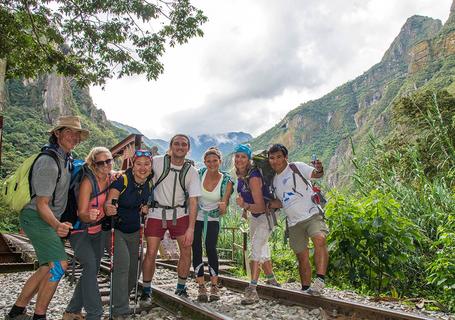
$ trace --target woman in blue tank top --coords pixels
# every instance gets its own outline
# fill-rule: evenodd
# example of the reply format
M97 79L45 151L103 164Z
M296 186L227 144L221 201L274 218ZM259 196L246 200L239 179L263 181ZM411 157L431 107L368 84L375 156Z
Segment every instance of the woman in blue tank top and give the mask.
M268 240L271 234L265 212L267 207L263 196L268 196L268 188L263 184L260 172L256 169L252 169L251 159L252 155L251 147L242 144L236 147L234 162L238 178L237 193L238 191L237 203L244 211L244 216L249 218L251 246L250 266L251 270L251 280L250 285L246 288L244 298L241 304L252 304L258 302L259 298L256 290L261 264L267 279L267 284L276 286L280 286L276 280L273 272L270 253L270 249L268 245Z

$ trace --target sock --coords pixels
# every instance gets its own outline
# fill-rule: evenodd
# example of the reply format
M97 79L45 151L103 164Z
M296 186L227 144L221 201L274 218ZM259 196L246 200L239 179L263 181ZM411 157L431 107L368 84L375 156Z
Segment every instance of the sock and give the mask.
M151 281L143 281L143 293L150 295L152 291L151 286Z
M270 274L265 276L267 280L271 280L275 279L275 277L274 273L272 273Z
M324 282L325 282L325 275L319 274L317 274L317 278L318 278Z
M310 288L310 286L308 285L302 285L302 290L304 291Z
M185 289L185 286L187 278L183 278L179 276L178 279L177 286L177 290L181 290Z
M256 287L257 285L257 280L251 280L250 282L250 286L252 286Z
M34 320L45 320L46 318L46 314L40 315L39 315L35 313L34 312L33 319Z
M9 317L13 318L24 313L25 311L25 307L20 307L14 304L9 313L8 312Z

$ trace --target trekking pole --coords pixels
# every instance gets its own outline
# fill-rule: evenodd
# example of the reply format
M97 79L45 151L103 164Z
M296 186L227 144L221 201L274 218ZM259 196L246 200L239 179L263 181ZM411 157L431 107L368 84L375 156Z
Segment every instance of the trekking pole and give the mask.
M137 274L136 281L135 289L134 306L133 313L135 316L136 312L136 308L138 301L138 285L140 277L141 271L141 267L143 255L143 243L144 223L144 217L140 211L140 228L139 233L140 231L139 237L140 235L139 242L139 248L140 250L138 258Z
M113 309L113 276L114 248L115 237L114 220L114 216L111 216L111 236L110 257L110 293L109 316L109 320L113 319L112 313ZM117 199L112 199L111 202L114 207L117 203Z

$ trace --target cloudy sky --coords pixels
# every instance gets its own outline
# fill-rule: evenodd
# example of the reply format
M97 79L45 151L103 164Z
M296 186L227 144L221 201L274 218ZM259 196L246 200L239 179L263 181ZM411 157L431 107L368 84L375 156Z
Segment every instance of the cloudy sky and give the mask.
M361 74L379 61L409 16L418 14L446 21L452 0L233 0L192 0L193 4L204 11L210 20L203 26L204 38L191 39L188 44L168 50L163 60L166 69L157 82L147 82L145 78L140 76L108 81L104 90L92 86L91 91L95 104L106 112L108 118L136 127L150 138L167 138L175 132L184 132L192 135L233 131L243 131L257 136L278 122L291 110L306 101L317 98Z

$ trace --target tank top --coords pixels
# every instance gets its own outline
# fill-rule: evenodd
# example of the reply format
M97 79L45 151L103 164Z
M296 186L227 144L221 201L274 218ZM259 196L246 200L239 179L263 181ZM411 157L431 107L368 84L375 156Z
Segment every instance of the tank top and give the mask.
M214 190L210 191L206 190L203 184L206 177L207 171L205 171L202 177L201 182L201 186L202 194L199 200L199 207L197 219L199 221L204 221L204 215L203 211L210 211L214 210L218 208L218 203L221 199L221 187L223 176L221 176ZM209 216L207 221L219 221L219 218L215 218Z

